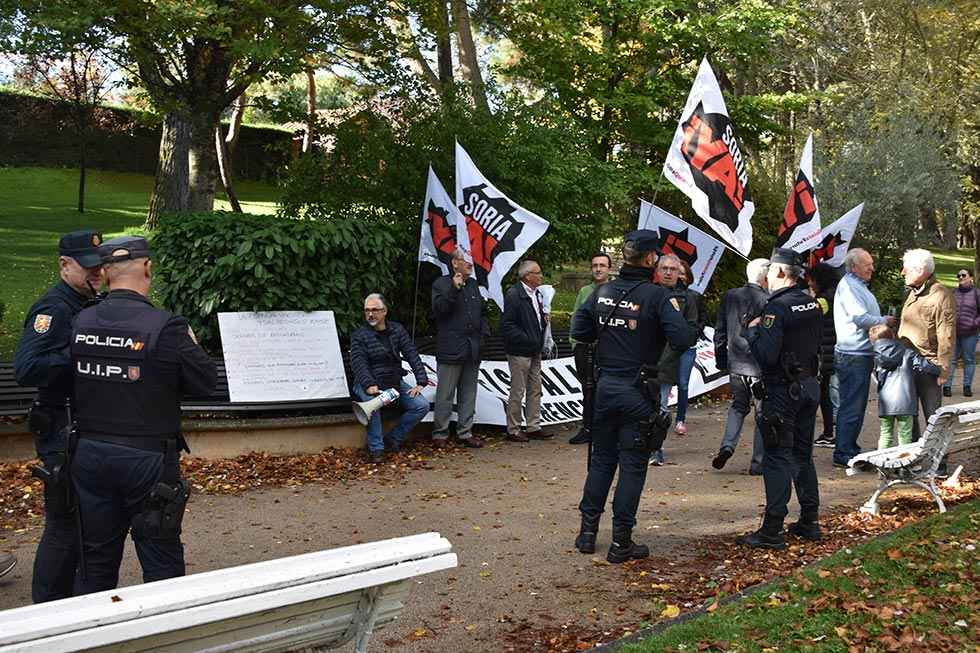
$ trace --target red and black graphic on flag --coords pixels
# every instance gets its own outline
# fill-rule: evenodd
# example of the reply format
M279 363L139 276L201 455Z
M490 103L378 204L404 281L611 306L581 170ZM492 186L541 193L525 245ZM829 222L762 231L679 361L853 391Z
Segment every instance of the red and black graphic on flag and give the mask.
M811 267L820 262L829 260L834 257L836 248L846 242L842 237L841 232L827 234L824 238L819 246L811 251L810 256L810 265Z
M682 154L690 166L695 184L708 197L710 217L724 223L734 232L739 226L738 214L751 197L747 184L747 171L728 116L718 113L704 113L703 104L699 103L687 121L683 123L683 141L681 145Z
M466 222L475 274L479 285L488 287L488 276L498 255L504 252L514 251L516 239L525 225L514 218L513 213L515 209L504 197L490 197L485 193L486 183L463 188L463 204L459 208Z
M791 193L784 211L784 216L779 228L776 245L781 247L791 239L793 233L798 226L810 222L816 214L817 208L813 186L801 170L798 174Z
M694 264L698 257L697 247L688 240L689 229L685 229L679 232L675 232L662 226L658 228L660 236L661 244L661 249L663 253L672 253L693 268Z
M434 201L430 199L426 210L426 220L429 226L432 242L435 246L438 260L451 269L452 256L457 246L456 235L456 226L449 224L447 218L448 210L442 207L437 206Z

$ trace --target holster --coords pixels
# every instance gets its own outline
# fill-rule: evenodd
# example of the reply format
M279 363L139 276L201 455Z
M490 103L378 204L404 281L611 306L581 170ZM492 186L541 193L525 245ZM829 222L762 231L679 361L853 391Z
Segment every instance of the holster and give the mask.
M654 412L659 412L660 408L660 384L658 381L658 368L654 365L644 364L640 369L634 384L639 389L643 395L654 407Z
M133 519L133 530L146 537L157 539L170 539L179 536L182 530L182 520L190 494L190 485L186 480L178 479L179 461L177 440L170 440L164 453L163 472L160 480L143 502L142 509Z
M783 418L778 415L764 415L756 415L756 417L765 448L774 448L779 445L783 429L785 425Z
M30 431L34 436L39 437L47 435L51 428L53 421L48 410L41 407L38 403L34 403L29 410L27 423Z

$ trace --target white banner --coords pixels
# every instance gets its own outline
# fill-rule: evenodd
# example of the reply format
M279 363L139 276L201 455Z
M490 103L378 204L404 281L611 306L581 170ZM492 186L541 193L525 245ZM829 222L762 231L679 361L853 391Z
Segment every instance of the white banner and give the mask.
M440 268L443 274L448 274L451 267L452 256L457 246L461 247L465 252L469 252L469 243L465 228L458 231L457 226L463 222L455 205L444 188L431 166L429 166L425 199L423 204L418 261L430 263Z
M725 249L724 245L714 238L651 203L641 200L638 229L648 229L658 231L663 252L671 252L690 265L694 279L688 286L693 290L703 294L718 263Z
M812 132L806 141L800 161L800 167L789 196L782 221L780 225L776 242L776 247L785 247L798 252L805 252L814 248L819 244L821 229L819 210L812 171Z
M856 231L857 225L863 210L863 202L850 210L837 220L821 230L819 241L811 252L810 261L811 266L822 261L836 268L844 264L844 259Z
M218 313L218 319L231 403L287 401L349 397L349 394L333 311L274 311L270 312L250 312Z
M663 173L669 181L690 198L692 207L723 239L744 255L748 255L752 242L752 227L750 222L754 209L748 182L746 162L741 151L718 84L706 57L702 62L683 111L665 162Z
M550 225L547 221L517 204L508 198L483 176L461 145L457 142L455 151L456 173L456 204L466 222L475 275L483 297L493 299L503 310L503 291L501 282L506 273L547 230Z

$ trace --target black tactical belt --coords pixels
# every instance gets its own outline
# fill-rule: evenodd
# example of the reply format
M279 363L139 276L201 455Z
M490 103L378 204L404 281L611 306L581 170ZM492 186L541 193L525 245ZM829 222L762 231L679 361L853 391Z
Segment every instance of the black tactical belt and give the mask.
M79 438L107 443L136 449L158 453L166 453L168 446L172 447L176 447L176 438L132 436L97 435L79 434Z

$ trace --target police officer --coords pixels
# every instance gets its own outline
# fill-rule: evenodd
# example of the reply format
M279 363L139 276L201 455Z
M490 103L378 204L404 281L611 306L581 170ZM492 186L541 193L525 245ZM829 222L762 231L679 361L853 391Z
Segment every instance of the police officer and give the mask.
M618 465L619 477L613 501L613 538L607 557L608 562L619 563L649 556L649 547L633 542L631 537L640 496L644 485L650 453L661 445L669 422L660 417L656 364L667 341L676 350L683 351L693 345L697 336L696 329L681 315L679 302L665 289L650 283L657 258L658 234L650 230L638 230L625 234L623 248L624 263L617 280L601 285L573 316L571 334L578 342L596 343L597 383L593 424L593 454L579 508L582 516L581 529L574 546L582 553L595 553L597 527Z
M186 448L181 435L180 397L185 394L204 395L212 391L216 381L216 366L195 341L185 319L153 306L147 298L151 282L151 251L145 238L127 236L106 241L99 249L104 266L103 275L110 292L100 304L84 309L77 317L72 337L71 354L74 370L78 442L71 472L78 496L81 518L84 563L76 585L78 595L116 588L126 535L130 530L143 571L144 583L184 575L183 547L179 537L182 515L189 494L187 482L179 479L179 449Z
M35 440L35 447L43 466L41 474L45 483L45 525L35 558L32 585L32 600L37 603L71 597L78 557L78 538L66 466L67 437L72 381L69 347L73 319L101 285L101 262L97 249L102 241L101 234L88 229L64 234L59 241L59 282L50 288L31 308L26 318L23 333L14 356L14 372L18 384L38 387L38 393L30 411L28 423Z
M803 255L789 249L777 248L773 250L767 278L771 294L762 314L749 322L746 337L753 355L759 364L764 391L760 428L764 445L763 472L766 500L765 517L760 529L737 539L739 543L758 548L784 548L783 524L793 485L801 508L799 521L789 525L790 533L809 540L819 540L818 509L819 505L818 482L812 458L812 444L816 413L819 404L818 355L822 332L822 311L817 301L798 287L797 281L803 273Z

